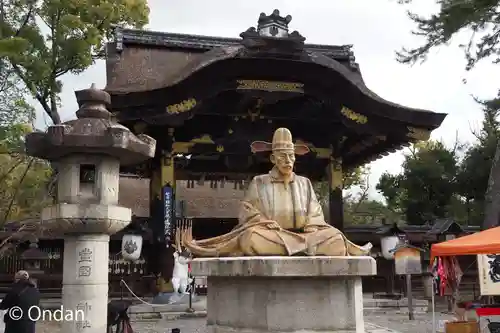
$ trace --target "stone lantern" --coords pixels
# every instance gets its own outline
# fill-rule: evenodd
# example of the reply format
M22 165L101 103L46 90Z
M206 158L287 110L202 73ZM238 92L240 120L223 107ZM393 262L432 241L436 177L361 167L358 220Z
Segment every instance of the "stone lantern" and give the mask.
M377 232L381 237L381 250L382 254L385 259L390 260L394 259L394 250L396 246L400 244L401 240L405 234L398 226L395 222L392 226L387 226L379 229Z
M395 275L394 254L394 249L402 242L405 237L405 232L398 227L397 223L390 225L385 225L378 229L376 233L380 236L381 250L383 258L387 261L378 261L377 264L382 266L378 270L388 272L388 276L385 294L378 295L379 297L390 298L398 298L401 296L395 293Z
M26 139L27 154L52 161L58 170L56 204L42 210L42 227L64 237L63 275L63 305L65 310L81 310L86 315L73 322L65 320L62 324L62 332L106 333L107 327L109 241L111 235L125 228L131 222L131 209L118 206L119 176L120 164L136 164L154 156L156 145L155 140L145 135L136 136L127 128L113 121L111 113L107 109L111 102L109 94L93 87L75 93L79 107L76 113L77 119L48 127L47 133L30 133Z
M37 277L45 273L41 268L41 262L49 259L49 255L43 251L39 250L37 242L31 242L28 249L21 254L20 258L23 262L24 269L28 272L32 281L37 285Z

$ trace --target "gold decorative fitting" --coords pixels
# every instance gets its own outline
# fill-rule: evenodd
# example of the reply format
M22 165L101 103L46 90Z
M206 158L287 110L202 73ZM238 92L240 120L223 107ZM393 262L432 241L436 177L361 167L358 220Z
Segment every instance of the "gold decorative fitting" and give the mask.
M182 153L189 153L191 148L196 144L214 144L214 142L210 136L211 135L205 134L200 137L196 138L194 138L188 142L174 142L172 146L172 148L173 154Z
M172 152L173 154L184 153L188 153L190 152L190 148L196 143L190 142L174 142L172 145Z
M216 148L216 151L220 153L224 152L224 147L222 145L218 145Z
M170 105L166 107L166 109L167 113L172 114L176 114L183 113L189 111L194 108L197 104L197 101L193 98L191 98L183 101L177 104Z
M238 85L237 88L239 90L259 90L273 92L287 92L304 93L304 84L300 83L288 82L275 81L257 80L237 80Z
M343 106L341 110L341 114L345 116L347 118L357 123L361 124L365 124L368 122L368 118L365 116L355 112L348 108L344 106Z
M423 141L429 140L431 132L429 130L421 128L409 127L407 127L408 131L407 136L411 138Z
M205 134L200 137L196 138L193 138L190 142L194 143L209 144L215 144L210 135L206 134Z

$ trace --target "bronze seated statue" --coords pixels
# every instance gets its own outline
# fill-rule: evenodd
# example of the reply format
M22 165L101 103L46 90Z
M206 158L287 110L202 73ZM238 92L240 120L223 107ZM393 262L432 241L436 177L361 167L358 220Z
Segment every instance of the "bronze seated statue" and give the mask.
M294 255L319 256L353 256L368 255L372 245L369 243L364 246L359 246L349 241L342 232L325 222L323 212L309 179L295 174L293 170L296 155L302 155L309 152L309 148L304 145L294 145L291 133L287 128L280 128L275 131L272 143L258 141L251 144L253 152L271 151L271 161L274 165L273 169L267 174L254 177L250 184L245 197L241 204L239 216L239 224L230 232L224 235L204 240L193 240L189 233L185 233L183 237L184 246L196 256L207 257L242 256L290 256Z

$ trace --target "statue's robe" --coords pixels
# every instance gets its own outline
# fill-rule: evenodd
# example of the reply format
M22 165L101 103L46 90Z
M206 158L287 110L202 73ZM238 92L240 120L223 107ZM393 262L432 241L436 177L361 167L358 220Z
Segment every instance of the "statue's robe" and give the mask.
M280 176L278 171L274 168L268 174L256 176L249 185L245 199L241 203L239 218L239 224L230 232L224 235L199 241L193 240L186 241L184 245L194 254L200 256L230 256L253 255L293 255L297 254L312 255L363 255L369 253L370 247L360 247L352 243L338 230L325 222L321 206L318 201L311 183L309 179L304 177L293 174L289 182L285 182ZM279 229L269 227L276 223L279 225Z

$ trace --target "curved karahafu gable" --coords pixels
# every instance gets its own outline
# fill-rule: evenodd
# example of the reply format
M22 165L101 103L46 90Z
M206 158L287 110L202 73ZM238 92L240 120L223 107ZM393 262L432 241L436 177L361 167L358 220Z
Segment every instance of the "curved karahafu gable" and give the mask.
M264 51L252 52L243 46L216 48L204 54L184 67L174 76L170 80L162 82L163 87L149 91L131 92L124 94L112 94L112 100L113 108L150 105L175 105L189 99L202 100L213 96L226 90L238 89L238 82L260 78L260 79L290 81L284 76L293 73L294 81L303 85L304 93L317 96L322 99L339 99L348 108L362 114L373 115L406 122L432 130L440 126L446 115L426 110L410 108L385 100L373 92L364 84L361 74L350 70L335 60L313 52L303 51L292 59L275 57L269 58L271 54Z
M211 97L225 90L238 89L238 83L242 80L253 80L260 79L280 81L293 81L303 85L304 93L323 98L342 100L342 104L358 113L377 116L406 122L431 130L438 128L446 115L424 110L410 108L393 103L382 98L369 89L364 83L358 66L347 66L334 59L314 50L309 50L299 41L264 37L248 36L248 31L242 34L243 38L239 45L217 47L195 57L185 65L156 82L156 88L148 91L113 91L113 87L106 88L112 95L113 108L118 110L135 106L156 106L177 105L191 99L198 101ZM153 116L159 116L158 112L166 112L166 108L158 108ZM197 105L187 105L194 110Z

